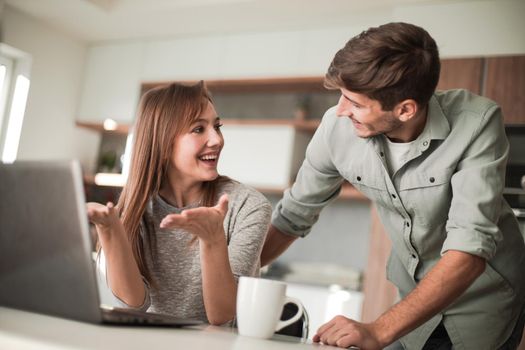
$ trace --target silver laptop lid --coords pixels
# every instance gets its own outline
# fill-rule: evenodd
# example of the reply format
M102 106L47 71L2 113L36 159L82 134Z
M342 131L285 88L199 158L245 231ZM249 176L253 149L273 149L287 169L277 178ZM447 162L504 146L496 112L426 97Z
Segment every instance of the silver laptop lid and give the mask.
M76 161L55 161L51 162L16 162L12 164L0 164L0 305L90 322L101 322L101 317L95 272L91 256L92 246L87 219L80 164Z

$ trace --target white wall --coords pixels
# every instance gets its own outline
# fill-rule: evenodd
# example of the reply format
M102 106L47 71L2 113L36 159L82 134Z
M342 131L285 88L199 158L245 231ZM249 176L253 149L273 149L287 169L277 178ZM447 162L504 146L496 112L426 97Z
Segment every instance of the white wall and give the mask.
M416 5L397 8L393 15L394 20L410 22L424 27L437 41L442 57L459 57L464 56L520 54L525 54L525 0L485 0L460 3L453 3L445 5Z
M127 105L118 105L119 110L127 111L127 118L131 123L137 100L137 93L141 82L180 79L227 79L236 78L323 75L334 53L351 37L366 28L362 25L351 25L346 26L314 30L163 39L155 39L135 41L140 49L140 65L133 66L126 84L134 84L135 88L128 89L130 96L119 96L119 103L129 101ZM97 81L85 79L84 63L86 58L86 47L84 43L69 37L46 24L5 6L3 13L3 41L32 55L33 59L31 86L19 151L19 159L80 158L84 166L90 170L94 167L99 135L74 127L74 121L81 105L98 103L79 99L79 83L83 90L96 88ZM525 54L525 20L525 0L490 0L436 5L418 5L398 7L391 11L379 12L359 22L372 26L391 21L407 21L424 26L437 40L443 57L508 54ZM128 47L122 42L93 43L89 52L98 47ZM105 106L88 107L82 109L98 111ZM99 86L104 86L105 82L100 80ZM96 114L89 119L97 119Z
M63 159L78 158L87 171L93 170L98 149L99 135L89 131L75 127L75 115L79 97L79 91L83 77L84 65L87 48L86 44L65 35L46 24L19 12L6 5L3 10L3 41L9 45L26 52L32 56L31 83L18 152L18 159L28 160L33 159Z
M390 11L379 12L361 19L359 26L350 23L346 26L312 30L262 33L244 33L225 35L189 37L166 39L151 39L97 43L91 45L89 51L98 57L107 57L106 62L98 60L85 75L95 77L84 83L82 106L78 114L82 120L103 120L99 109L129 111L117 117L124 121L132 122L134 115L129 112L135 109L138 98L139 87L142 82L205 79L203 80L280 77L323 76L335 52L343 46L348 39L369 27L393 21L405 21L423 26L436 38L442 57L483 56L525 53L525 20L525 0L486 0L447 3L440 5L418 5L397 7ZM101 102L102 92L108 90L119 91L118 96L106 100L127 101L128 106L101 106L84 102L92 100ZM118 66L118 75L126 77L126 86L134 86L134 89L113 89L115 76L106 73L109 68ZM119 66L118 57L130 57L134 63L128 67Z
M205 79L219 79L292 76L323 76L334 54L353 36L370 27L393 21L404 21L420 25L428 30L438 43L442 57L481 56L486 55L519 54L525 53L525 0L499 0L497 1L475 1L437 5L420 5L397 7L391 12L380 13L370 18L366 26L356 26L349 22L348 26L313 30L267 33L254 33L208 37L200 37L166 40L151 40L145 42L145 56L141 79L145 81L179 80L200 78Z
M392 21L405 21L423 26L436 38L443 57L451 57L481 55L520 54L525 53L525 20L525 0L486 0L438 5L418 5L397 7L391 12L380 13L370 18L366 27L349 24L347 26L313 30L267 33L255 33L156 40L143 40L144 59L139 78L143 81L158 81L176 79L219 79L257 77L323 75L336 51L343 46L346 41L368 27Z

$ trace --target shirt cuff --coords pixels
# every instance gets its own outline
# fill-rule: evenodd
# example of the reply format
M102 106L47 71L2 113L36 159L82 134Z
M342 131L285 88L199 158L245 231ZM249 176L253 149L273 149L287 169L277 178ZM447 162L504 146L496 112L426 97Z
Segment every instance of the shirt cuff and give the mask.
M447 237L442 247L441 254L442 255L449 250L455 250L464 252L484 258L486 260L490 260L495 255L497 246L495 241L485 234L472 230L457 229L448 232Z

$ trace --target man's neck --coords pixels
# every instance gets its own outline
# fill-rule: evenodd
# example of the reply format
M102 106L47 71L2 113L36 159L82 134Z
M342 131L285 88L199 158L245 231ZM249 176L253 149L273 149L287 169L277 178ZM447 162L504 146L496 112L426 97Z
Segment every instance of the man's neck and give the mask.
M423 107L415 116L404 122L402 126L391 132L384 134L391 141L397 143L405 143L413 141L422 133L425 127L427 119L428 106Z

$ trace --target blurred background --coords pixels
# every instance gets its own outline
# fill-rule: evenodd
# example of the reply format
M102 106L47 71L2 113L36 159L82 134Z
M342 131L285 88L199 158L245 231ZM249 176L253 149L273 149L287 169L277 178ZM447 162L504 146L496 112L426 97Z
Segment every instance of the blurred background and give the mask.
M205 80L212 92L218 113L224 121L225 146L220 163L220 172L257 188L275 205L294 178L303 159L305 149L325 110L337 102L339 95L322 87L323 76L334 54L353 36L370 27L394 21L410 22L424 27L438 41L443 65L439 89L466 88L495 100L502 105L508 130L512 140L506 194L518 214L525 208L525 194L519 182L525 173L525 6L524 0L278 0L0 0L0 152L3 161L78 158L83 165L87 199L102 202L116 199L126 175L127 158L137 104L142 93L159 84ZM265 271L267 277L289 281L289 293L302 299L311 315L312 332L323 322L339 312L363 321L374 319L397 299L396 293L385 277L385 265L390 245L370 201L346 183L339 198L325 209L309 238L299 241Z

